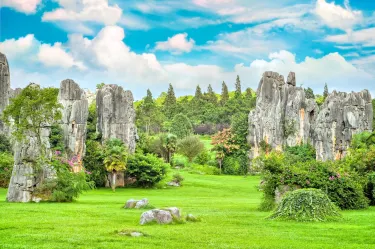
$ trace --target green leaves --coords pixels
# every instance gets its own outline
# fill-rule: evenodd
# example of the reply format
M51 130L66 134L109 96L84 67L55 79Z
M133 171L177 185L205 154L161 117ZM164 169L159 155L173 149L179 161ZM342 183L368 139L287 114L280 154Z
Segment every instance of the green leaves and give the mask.
M303 222L306 221L322 221L337 220L341 218L341 214L339 213L339 209L334 205L328 197L322 190L316 189L301 189L287 193L282 200L273 214L268 218L274 220L291 220Z
M3 112L3 118L6 124L8 125L12 124L14 130L13 134L18 140L22 140L27 132L32 132L35 134L39 134L41 128L46 125L52 125L62 118L61 110L59 109L63 107L57 102L58 88L41 88L37 85L31 84L23 89L19 95L11 100L11 102Z

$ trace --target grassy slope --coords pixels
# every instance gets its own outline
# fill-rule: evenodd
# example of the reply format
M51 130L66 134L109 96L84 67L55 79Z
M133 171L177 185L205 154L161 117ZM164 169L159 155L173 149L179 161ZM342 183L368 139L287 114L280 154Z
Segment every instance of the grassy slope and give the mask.
M301 223L268 221L263 218L269 214L255 210L261 199L261 194L256 189L259 177L211 176L192 175L184 172L185 185L181 188L147 190L139 189L118 189L114 194L108 189L93 190L87 193L74 203L30 203L24 204L4 202L6 190L0 188L0 248L188 248L347 248L375 248L375 208L362 211L347 211L343 212L346 221L335 223ZM148 197L152 205L157 207L174 206L180 207L185 214L189 212L202 217L202 222L160 226L156 225L142 226L138 225L140 214L145 210L126 210L121 208L127 199ZM133 229L141 231L150 235L149 237L135 238L118 236L114 230Z

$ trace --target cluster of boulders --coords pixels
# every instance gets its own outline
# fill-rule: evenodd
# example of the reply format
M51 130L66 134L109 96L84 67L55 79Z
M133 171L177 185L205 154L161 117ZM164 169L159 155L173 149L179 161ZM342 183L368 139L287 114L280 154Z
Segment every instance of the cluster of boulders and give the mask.
M252 158L257 157L260 153L262 142L268 144L274 149L281 151L284 146L293 146L310 143L316 148L318 160L332 160L344 157L349 146L353 135L360 132L372 130L373 113L372 109L371 96L368 90L364 90L358 93L343 93L334 91L327 97L323 105L319 107L315 100L306 98L304 89L301 87L296 87L296 75L292 71L288 76L286 83L284 77L275 72L265 72L262 77L257 91L257 95L256 108L249 115L249 131L248 140L251 146L250 157Z
M140 219L140 225L150 224L151 223L166 224L170 224L174 222L178 222L182 220L180 209L176 207L168 207L170 208L155 209L149 210L142 213ZM129 209L140 209L149 207L149 202L147 198L143 198L145 199L139 200L131 199L126 202L124 208ZM200 221L200 219L189 213L186 217L186 221L195 222Z

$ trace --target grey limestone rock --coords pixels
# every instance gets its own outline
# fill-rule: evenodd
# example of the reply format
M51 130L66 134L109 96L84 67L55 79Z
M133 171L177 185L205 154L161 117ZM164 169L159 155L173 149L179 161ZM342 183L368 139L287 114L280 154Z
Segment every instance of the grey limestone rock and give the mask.
M0 52L0 115L1 117L2 113L9 103L10 93L10 74L8 62L6 56ZM0 119L0 133L5 133L7 132L2 121Z
M296 76L292 71L288 76L286 84L284 81L284 77L274 72L265 72L259 84L257 95L256 108L249 113L249 131L248 140L251 146L250 157L253 158L258 156L260 152L260 144L263 140L274 149L281 151L284 146L294 146L302 144L310 143L314 145L317 151L317 160L330 160L342 158L345 155L354 134L365 131L371 131L373 114L370 93L366 90L359 93L340 93L334 92L330 94L321 108L319 108L314 99L306 99L304 89L300 87L296 87Z
M143 200L137 200L131 199L127 201L124 207L125 208L130 209L134 208L138 209L146 207L149 203L148 199L146 198L141 199Z
M306 99L304 89L299 87L295 87L295 73L290 73L288 77L288 83L284 83L284 77L274 72L265 72L260 82L257 93L257 98L256 107L249 115L249 131L248 140L252 148L250 155L252 157L257 157L260 152L259 144L263 141L270 145L277 150L281 150L284 145L294 146L298 144L305 143L309 141L311 123L315 120L315 113L318 112L318 107L315 101Z
M36 165L37 161L40 156L40 143L42 143L45 150L44 153L47 159L51 158L52 154L51 154L49 141L50 127L43 127L40 132L41 136L39 141L36 135L30 132L23 141L16 141L14 152L14 160L15 160L7 195L7 201L12 202L29 202L34 198L33 193L34 189L45 179L53 179L55 176L54 170L48 165L42 165L40 170L36 170Z
M96 100L98 120L97 128L98 132L102 134L103 143L106 139L115 138L122 140L128 147L130 153L134 153L137 139L137 131L135 123L135 110L133 104L134 99L132 93L129 91L124 91L122 87L115 85L104 85L97 93Z
M142 214L140 220L140 225L142 225L147 224L152 222L156 222L159 224L169 224L173 222L173 219L180 219L180 211L178 208L174 207L173 208L157 209L150 210L143 213Z
M321 110L318 115L313 130L313 135L312 139L314 143L317 153L317 159L325 161L325 160L340 159L345 156L350 145L353 135L365 131L372 132L373 113L371 96L368 90L364 90L358 93L354 93L332 92L327 98L323 105Z
M74 156L72 155L83 157L85 153L85 144L87 128L88 108L88 101L86 97L85 92L81 89L77 83L70 79L66 79L61 82L60 87L58 99L63 106L62 111L62 122L61 126L63 130L64 134L64 140L65 146L68 152L68 156Z
M31 131L29 131L21 141L15 141L14 150L14 165L11 178L8 189L7 197L7 201L12 202L30 202L35 197L33 193L36 187L46 179L52 179L56 177L55 172L48 164L40 161L41 153L47 162L50 160L52 156L49 139L50 133L50 125L45 124L39 128L39 135ZM29 87L39 87L38 85L31 83Z

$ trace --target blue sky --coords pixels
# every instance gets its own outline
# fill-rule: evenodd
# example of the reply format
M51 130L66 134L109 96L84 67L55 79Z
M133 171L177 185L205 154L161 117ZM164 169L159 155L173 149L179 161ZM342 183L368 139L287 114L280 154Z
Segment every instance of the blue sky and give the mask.
M96 85L101 82L120 85L133 91L136 100L144 96L147 88L151 89L155 96L166 90L169 83L173 84L178 95L192 93L198 83L204 90L210 83L218 93L223 80L233 89L236 75L240 75L244 87L256 88L263 72L269 70L276 71L286 76L289 71L296 71L297 84L314 89L316 93L322 92L325 81L331 90L347 91L369 89L375 96L375 1L353 0L281 0L277 1L265 0L153 0L1 0L0 52L7 54L10 66L12 88L23 87L31 81L46 86L58 86L63 79L72 78L83 87L94 90Z

